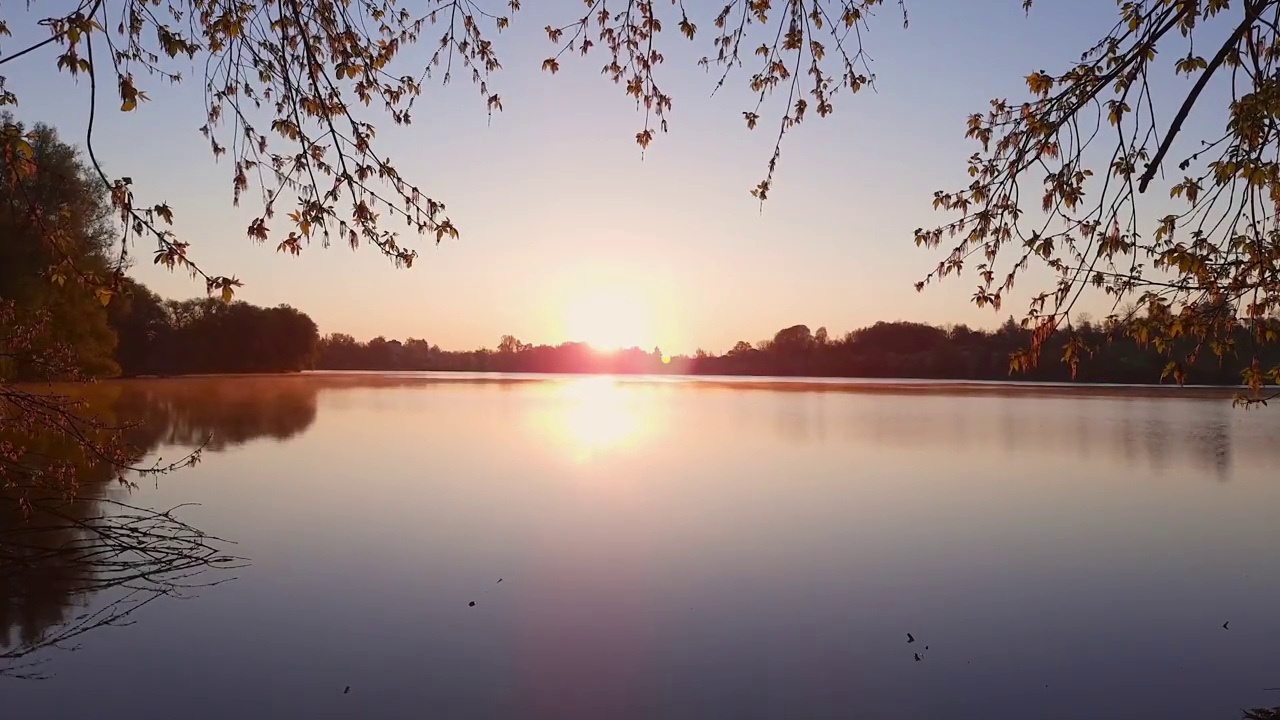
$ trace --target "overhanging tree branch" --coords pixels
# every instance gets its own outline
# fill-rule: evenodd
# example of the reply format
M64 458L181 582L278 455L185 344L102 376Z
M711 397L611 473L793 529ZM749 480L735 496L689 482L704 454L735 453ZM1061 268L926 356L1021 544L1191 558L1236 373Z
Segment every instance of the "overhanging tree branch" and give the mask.
M1245 17L1229 38L1221 47L1203 71L1172 121L1169 129L1156 152L1141 175L1138 186L1139 194L1145 192L1186 119L1202 92L1214 74L1258 19L1265 2L1246 4Z

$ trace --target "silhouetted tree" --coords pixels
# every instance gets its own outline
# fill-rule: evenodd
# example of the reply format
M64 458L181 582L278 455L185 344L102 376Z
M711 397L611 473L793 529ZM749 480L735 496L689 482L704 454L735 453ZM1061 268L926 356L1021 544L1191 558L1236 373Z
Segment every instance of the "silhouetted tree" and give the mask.
M111 305L110 322L120 338L120 358L127 375L154 374L170 375L200 373L292 372L313 367L319 341L316 325L306 314L286 305L266 309L239 301L228 304L212 299L160 302L156 296L139 283L128 281L117 303Z
M169 359L175 350L173 334L173 318L163 299L143 285L128 278L107 308L109 323L119 337L116 357L123 374L129 376L160 374L169 370L171 363Z
M781 354L802 352L809 349L813 343L813 337L809 328L805 325L796 325L778 331L774 336L772 343L772 350Z
M498 346L498 352L508 354L513 354L521 352L526 346L518 339L511 335L503 335Z

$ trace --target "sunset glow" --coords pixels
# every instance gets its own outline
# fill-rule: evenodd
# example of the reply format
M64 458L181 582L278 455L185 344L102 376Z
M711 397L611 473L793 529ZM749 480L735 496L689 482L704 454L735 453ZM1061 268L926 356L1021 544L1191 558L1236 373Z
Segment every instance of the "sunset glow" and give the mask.
M585 342L602 351L612 351L633 347L652 347L655 332L654 308L651 302L636 291L623 288L599 288L587 290L568 299L563 314L564 333L567 340Z

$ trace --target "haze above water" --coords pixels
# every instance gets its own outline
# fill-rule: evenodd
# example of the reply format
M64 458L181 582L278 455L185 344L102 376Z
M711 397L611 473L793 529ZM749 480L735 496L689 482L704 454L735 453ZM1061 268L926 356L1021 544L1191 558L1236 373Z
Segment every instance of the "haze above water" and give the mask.
M461 381L419 376L347 375L107 382L123 415L148 416L162 431L158 453L170 457L212 431L213 439L201 465L137 490L130 501L156 507L200 502L182 516L203 530L238 542L232 551L251 560L237 578L187 600L163 599L137 612L135 625L86 633L79 652L49 651L46 681L0 680L5 717L296 718L1237 718L1241 707L1280 705L1280 631L1279 414L1231 409L1230 400L957 386L730 383L589 379Z

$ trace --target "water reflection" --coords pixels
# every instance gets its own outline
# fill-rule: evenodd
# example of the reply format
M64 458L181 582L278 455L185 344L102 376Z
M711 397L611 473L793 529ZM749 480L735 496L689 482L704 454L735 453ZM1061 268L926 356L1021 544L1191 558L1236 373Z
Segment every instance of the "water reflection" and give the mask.
M567 380L548 384L547 402L531 413L530 420L535 427L549 435L568 457L579 463L587 463L621 449L636 450L647 443L653 442L657 434L664 429L665 415L653 387L623 383L609 376Z
M1269 461L1268 434L1236 431L1247 426L1276 427L1274 413L1233 410L1229 401L1200 399L1174 401L1150 398L1084 397L1056 399L1054 413L1042 413L1044 405L1032 394L1021 398L971 397L960 402L947 398L870 398L854 412L805 413L800 402L778 415L782 431L801 437L830 429L850 439L869 439L893 447L908 446L929 447L941 452L956 452L975 445L993 443L1014 456L1059 457L1078 459L1122 457L1143 469L1195 468L1224 483L1230 479L1232 468L1243 462L1251 470ZM842 404L826 394L815 394L820 407Z
M229 559L196 530L183 524L176 515L155 515L128 507L132 499L113 482L113 470L103 463L78 462L79 497L71 501L49 495L22 495L34 510L28 514L20 507L18 489L0 490L0 671L0 675L31 677L33 665L26 659L46 647L64 647L90 630L120 623L160 595L177 594L206 583L192 578L211 563ZM117 382L59 389L85 397L91 412L108 426L127 427L126 440L143 457L171 451L178 456L199 446L214 454L264 436L280 442L303 432L316 418L316 385L247 379L238 383L204 380Z
M1274 649L1280 626L1271 601L1280 591L1276 416L1231 411L1229 399L1165 399L1113 391L1101 394L793 383L344 374L143 383L117 391L126 415L156 418L148 446L166 454L213 431L216 451L189 475L139 493L151 503L201 500L202 527L234 538L253 564L240 579L192 602L159 605L127 632L101 634L49 683L8 685L5 709L31 716L233 717L252 707L281 717L816 718L879 717L1238 717L1237 708L1269 701L1259 689L1280 684ZM22 613L43 603L11 604L6 625L40 627L60 619ZM24 594L67 597L66 587L32 575ZM117 681L122 676L148 678L146 705Z
M161 446L191 446L207 442L205 448L217 452L260 438L283 442L304 432L316 419L316 398L323 385L286 378L281 379L250 377L231 381L217 378L183 379L105 383L93 389L105 400L110 412L129 421L141 423L140 431L147 434L149 450Z

